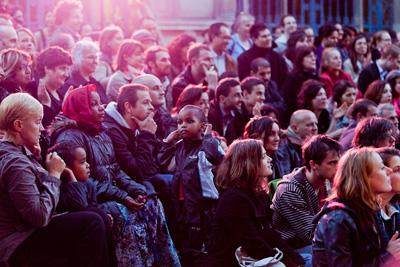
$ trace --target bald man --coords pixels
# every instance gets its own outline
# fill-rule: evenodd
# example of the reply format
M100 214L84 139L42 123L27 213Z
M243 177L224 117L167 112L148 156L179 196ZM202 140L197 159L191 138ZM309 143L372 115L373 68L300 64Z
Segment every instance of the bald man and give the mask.
M157 125L156 137L160 139L164 139L169 135L170 131L170 127L173 122L173 120L169 112L164 108L165 102L165 92L163 88L162 84L159 79L155 76L150 74L144 74L146 75L141 75L135 78L132 82L134 84L140 84L146 86L149 90L150 97L153 105L155 114L154 118L153 118Z
M9 26L4 25L0 25L0 52L4 50L9 48L13 48L17 47L18 44L17 43L18 39L17 34L14 28Z
M304 166L301 147L304 142L308 137L316 135L318 132L318 121L314 113L308 110L296 110L292 115L290 119L290 125L288 129L287 138L283 140L278 150L282 157L280 161L281 166L283 174L284 175L291 173L295 168Z

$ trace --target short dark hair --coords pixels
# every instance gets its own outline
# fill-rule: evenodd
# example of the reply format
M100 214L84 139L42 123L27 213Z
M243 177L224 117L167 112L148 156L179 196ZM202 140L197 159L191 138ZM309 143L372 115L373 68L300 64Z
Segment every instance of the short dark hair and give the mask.
M251 72L252 70L255 74L257 72L259 67L265 67L263 68L271 67L270 62L266 59L262 57L259 57L252 60L250 66Z
M320 134L311 137L306 140L302 147L302 154L305 166L308 171L311 171L310 161L313 160L319 165L321 165L323 161L329 152L332 152L340 155L342 151L342 147L338 142L324 134Z
M305 39L306 41L308 37L307 37L306 33L302 30L297 30L291 34L287 42L287 49L285 50L285 54L287 58L293 62L294 61L295 61L297 53L296 47L296 43L300 40Z
M366 115L369 111L369 107L372 106L377 107L377 104L370 100L366 99L358 99L360 100L356 100L356 101L353 105L353 107L351 111L351 115L352 119L356 120L357 119L357 115L359 112L362 116L366 116Z
M338 31L334 23L330 22L328 22L321 26L318 31L318 34L321 39L329 37L334 31Z
M252 91L254 86L262 84L265 88L265 84L264 81L259 78L255 77L246 77L240 84L242 91L247 91L250 95Z
M195 103L194 102L198 101L203 93L207 93L208 91L208 87L203 85L197 85L189 84L181 93L177 101L175 108L175 112L177 112L178 113L181 109L187 105L192 105Z
M250 37L253 38L257 38L259 37L259 33L264 30L269 28L263 23L256 23L258 24L254 24L250 29Z
M221 80L225 78L238 78L238 74L236 72L232 71L226 71L222 73L218 78L218 80Z
M398 58L400 54L400 47L399 47L396 45L393 44L389 46L384 48L383 51L381 58L383 59L387 59L390 55L393 58Z
M324 84L321 82L316 80L310 79L306 81L305 81L301 87L300 91L298 95L298 103L300 108L302 108L310 110L312 109L312 101L317 95L321 88L325 88Z
M383 118L377 117L369 117L362 120L357 125L354 133L354 137L352 141L352 145L358 148L370 146L377 147L379 141L387 139L386 133L394 128L393 124L389 121Z
M284 20L289 17L293 17L294 19L294 16L290 14L287 14L282 17L281 18L279 24L281 27L284 27Z
M49 47L41 52L38 56L37 59L37 63L36 68L41 78L45 77L45 67L49 68L54 70L55 67L62 65L67 65L72 66L73 63L72 58L69 52L65 51L63 48L59 47Z
M345 93L348 88L355 88L353 84L348 80L340 80L336 82L333 89L333 96L332 101L336 102L338 107L340 107L342 103L341 100L342 95Z
M61 142L56 144L50 148L49 149L47 153L49 153L56 152L65 162L67 166L72 166L72 165L76 158L76 149L81 148L85 149L83 147L73 142L69 141L63 141Z
M212 24L209 28L209 38L211 42L213 40L213 36L219 36L221 32L221 27L225 27L228 28L230 27L226 24L221 22L219 22Z
M181 112L187 109L194 111L195 115L200 121L201 122L205 122L206 120L205 114L203 109L199 107L192 105L187 105L181 109L180 112Z
M62 24L64 20L68 18L73 9L78 9L82 10L82 5L80 1L72 0L66 0L64 1L59 1L55 7L53 13L54 11L54 14L55 24L58 25Z
M218 84L215 90L217 102L219 102L219 98L221 95L226 96L228 96L232 87L234 87L241 84L235 79L233 78L225 78L218 82Z
M187 57L189 64L192 59L198 57L200 53L202 50L211 51L210 47L204 44L198 43L191 45L187 53Z
M145 52L145 62L147 66L149 62L154 62L155 64L156 59L156 55L157 53L162 51L163 52L168 52L167 48L166 48L162 46L151 46L153 47L149 47Z
M122 86L119 90L119 92L117 100L117 109L120 114L124 115L125 113L125 109L124 104L127 102L131 103L131 104L135 107L138 100L137 92L140 91L144 91L149 92L149 90L146 86L139 84L129 84Z

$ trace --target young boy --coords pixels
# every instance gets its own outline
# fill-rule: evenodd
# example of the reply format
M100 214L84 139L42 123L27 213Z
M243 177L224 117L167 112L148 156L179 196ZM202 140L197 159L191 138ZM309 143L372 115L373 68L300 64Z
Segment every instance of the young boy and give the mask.
M89 178L90 176L90 166L86 161L86 153L84 149L78 145L72 142L62 142L55 145L48 150L48 153L55 152L65 161L66 167L64 172L61 177L62 183L60 188L61 192L59 201L56 209L59 213L68 211L70 212L88 210L98 213L102 218L106 227L105 229L106 233L109 255L109 266L117 266L117 261L111 227L113 220L110 214L107 214L105 210L100 208L97 202L97 191L96 182Z
M166 169L170 163L173 157L175 157L176 166L172 183L172 199L175 216L175 243L182 254L182 265L196 266L200 265L208 247L209 238L214 211L216 199L218 199L218 193L214 185L213 178L212 169L222 161L223 155L218 149L218 141L211 136L212 125L204 123L206 119L204 112L201 108L192 105L188 105L181 110L178 115L178 130L171 133L164 141L163 146L158 157L161 167ZM181 136L181 140L177 141Z

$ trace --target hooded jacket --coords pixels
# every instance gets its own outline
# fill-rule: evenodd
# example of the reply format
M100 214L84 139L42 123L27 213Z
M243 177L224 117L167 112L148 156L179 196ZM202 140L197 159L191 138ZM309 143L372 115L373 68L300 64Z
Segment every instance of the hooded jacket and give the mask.
M393 256L386 250L385 244L382 240L382 233L376 222L377 214L372 214L375 225L368 226L366 231L361 230L359 215L343 200L333 199L325 204L323 208L314 219L312 223L317 224L313 241L312 262L313 266L381 266L385 263L392 267Z
M104 123L108 128L106 132L111 139L114 147L117 160L123 171L138 182L140 182L144 179L148 178L160 172L156 162L157 150L158 144L155 136L153 133L146 131L138 131L137 133L133 132L120 113L116 109L117 104L115 102L111 102L107 107Z
M85 149L87 156L87 161L90 165L91 175L93 179L99 181L99 187L104 183L113 185L108 195L110 198L106 200L108 201L114 200L121 203L126 196L128 195L135 199L139 195L145 195L146 193L145 188L133 180L125 173L121 169L117 162L112 141L106 133L106 127L101 124L99 129L93 125L79 123L73 120L65 120L53 124L51 130L51 144L53 145L62 141L69 141L77 144Z

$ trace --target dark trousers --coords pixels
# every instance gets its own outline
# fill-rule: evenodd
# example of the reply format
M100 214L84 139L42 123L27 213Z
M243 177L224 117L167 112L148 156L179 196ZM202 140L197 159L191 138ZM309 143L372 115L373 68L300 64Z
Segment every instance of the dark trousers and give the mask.
M67 266L94 266L110 266L110 258L109 256L110 246L114 249L112 241L107 238L106 226L104 222L104 215L108 217L106 213L99 209L94 208L90 211L75 212L54 217L46 227L39 228L20 245L14 252L9 261L11 266L38 265L45 266L46 263L58 258L68 258Z

